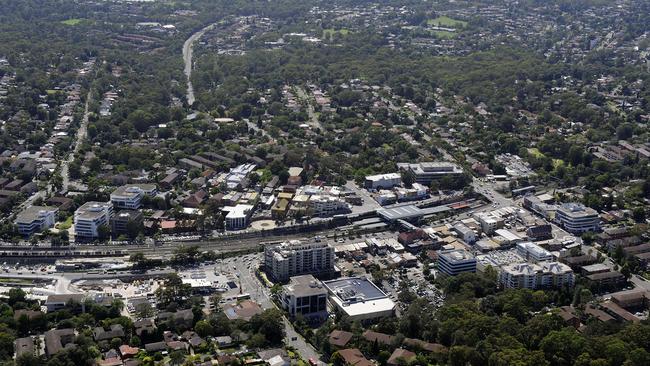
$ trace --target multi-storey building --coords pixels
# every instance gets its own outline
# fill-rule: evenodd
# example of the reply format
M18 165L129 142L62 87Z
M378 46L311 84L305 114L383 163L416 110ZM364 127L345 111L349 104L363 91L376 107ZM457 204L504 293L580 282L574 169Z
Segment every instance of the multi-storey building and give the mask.
M395 186L400 186L402 183L401 174L397 173L390 173L386 174L383 174L367 176L366 175L364 184L365 188L374 189L382 189L391 188Z
M101 226L105 226L109 227L111 218L113 217L113 205L109 202L92 202L92 201L84 204L75 211L74 218L74 225L75 237L82 239L93 239L99 237L99 229Z
M53 226L56 220L56 214L59 210L55 207L43 206L30 206L18 214L14 222L18 228L18 230L22 235L29 236L36 232L48 229Z
M499 281L505 288L525 288L529 289L546 288L558 288L566 286L572 287L574 283L574 274L570 267L564 264L556 262L543 262L538 264L526 263L522 263L510 264L502 267L499 277Z
M415 182L429 186L434 181L446 176L457 176L463 174L463 170L455 164L447 162L423 162L419 163L398 163L397 165L400 170L409 171L415 176Z
M291 278L289 284L284 286L280 297L284 309L288 311L290 316L294 317L299 314L307 318L314 319L324 319L328 317L327 306L327 298L328 292L321 282L316 279L311 275L296 276Z
M527 260L533 262L553 261L553 256L550 252L531 242L523 242L517 244L517 253Z
M326 195L314 195L309 198L308 204L314 216L323 217L327 217L332 216L336 214L346 213L350 211L349 204L343 200L337 197Z
M143 224L144 217L141 211L133 210L122 210L117 213L111 220L111 230L114 235L128 234L130 229L129 226L130 224L139 227Z
M285 281L294 276L306 274L311 274L319 276L330 276L334 271L334 266L335 256L334 249L325 243L321 242L316 242L304 243L297 240L293 240L277 245L265 247L265 270L271 277L277 281Z
M443 250L438 253L438 269L443 275L454 276L464 272L476 272L476 258L470 253L461 249L454 249L450 250Z
M111 201L116 208L125 209L139 209L144 195L153 196L158 192L156 186L152 184L132 184L130 185L126 185L119 187L111 193L110 197Z
M598 213L593 209L577 203L567 203L558 207L555 216L555 220L567 231L574 234L579 234L590 231L598 231L600 227L600 222Z

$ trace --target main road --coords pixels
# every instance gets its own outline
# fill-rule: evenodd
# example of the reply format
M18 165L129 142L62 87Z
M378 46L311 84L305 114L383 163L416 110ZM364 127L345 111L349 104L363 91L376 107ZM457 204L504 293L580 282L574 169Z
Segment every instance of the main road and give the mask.
M197 32L191 35L185 42L182 49L184 64L184 72L187 78L187 93L186 97L188 105L191 106L195 103L195 97L193 87L191 80L191 76L193 67L193 51L194 43L200 39L205 33L213 28L215 24L210 24Z
M87 136L87 132L89 121L89 112L90 114L89 106L91 101L92 95L92 91L89 91L87 95L84 109L84 113L82 121L75 137L74 144L73 142L74 148L63 161L61 166L62 186L62 191L67 191L69 184L69 165L74 159L74 155L79 152L83 141Z

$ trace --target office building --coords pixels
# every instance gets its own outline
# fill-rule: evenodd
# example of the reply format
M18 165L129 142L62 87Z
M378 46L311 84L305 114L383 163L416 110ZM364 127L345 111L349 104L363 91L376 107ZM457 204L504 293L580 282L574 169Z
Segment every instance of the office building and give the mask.
M251 215L252 215L254 206L245 204L237 204L239 205L224 207L222 211L227 212L225 219L225 225L227 230L238 230L245 229L248 225L249 220Z
M593 209L577 203L567 203L558 207L556 212L555 219L564 229L573 234L579 234L590 231L598 231L600 227L600 222L598 213Z
M99 237L99 227L104 226L109 227L111 218L113 217L113 205L109 202L95 202L91 201L84 204L75 211L74 218L74 225L75 237L82 239L93 239Z
M402 185L401 173L389 173L387 174L383 174L367 176L365 178L364 186L368 189L386 189Z
M438 253L438 263L437 267L441 274L449 276L454 276L464 272L476 272L476 258L470 253L461 249L453 249L451 250L443 250Z
M395 304L390 298L368 279L364 277L349 277L324 282L324 284L330 294L330 300L339 310L348 316L351 321L368 321L390 316L394 315Z
M14 222L17 227L20 234L27 236L31 235L34 233L49 229L53 226L56 220L56 215L58 211L57 207L41 206L29 206L18 214Z
M521 263L511 264L503 266L499 275L499 282L506 288L524 288L528 289L549 288L560 288L566 286L572 287L574 283L574 274L570 267L564 264L556 262L543 262L538 264L526 263Z
M310 274L318 276L329 276L334 273L335 250L324 242L314 242L304 243L297 240L293 240L265 248L265 269L268 275L277 281L286 281L291 277L306 274Z
M517 244L517 253L521 256L528 261L533 262L553 261L553 256L550 252L531 242L523 242Z
M321 282L311 275L303 275L299 276L291 277L289 284L284 286L280 298L283 307L289 314L292 318L299 314L311 320L322 320L327 318L327 296L328 292Z
M142 213L140 211L132 210L122 210L117 213L111 220L111 230L114 235L129 234L129 230L137 228L141 229L142 227L144 218Z
M158 191L154 184L132 184L118 187L116 190L111 193L110 198L111 202L116 208L123 209L130 209L134 210L140 208L143 197L148 196L154 197Z
M420 163L398 163L397 165L400 170L405 171L410 171L415 177L415 182L428 186L434 181L446 176L458 176L463 174L463 170L455 164L447 162L422 162Z

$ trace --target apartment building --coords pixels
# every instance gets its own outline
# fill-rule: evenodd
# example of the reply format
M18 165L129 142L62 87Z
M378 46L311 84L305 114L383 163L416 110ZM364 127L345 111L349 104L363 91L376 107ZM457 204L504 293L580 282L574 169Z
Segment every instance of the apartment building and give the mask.
M114 213L113 206L110 202L95 202L91 201L84 204L75 211L74 218L74 225L75 237L81 239L96 239L99 235L99 228L102 226L109 226Z
M51 228L54 224L56 220L56 215L59 208L46 206L29 206L18 214L14 222L18 229L19 233L26 236L30 236L34 233L42 231Z
M524 288L528 289L549 288L558 288L566 286L572 287L574 284L574 274L571 268L564 264L556 262L543 262L538 264L530 263L518 263L506 265L502 267L499 275L499 282L506 288Z
M337 197L326 195L313 195L308 199L308 204L314 216L323 217L329 217L338 214L346 213L350 212L350 208L348 203L341 199Z
M290 277L307 274L319 276L330 276L334 271L335 254L334 249L325 243L317 241L315 242L304 243L297 240L293 240L265 248L265 261L264 263L267 274L277 281L287 281Z

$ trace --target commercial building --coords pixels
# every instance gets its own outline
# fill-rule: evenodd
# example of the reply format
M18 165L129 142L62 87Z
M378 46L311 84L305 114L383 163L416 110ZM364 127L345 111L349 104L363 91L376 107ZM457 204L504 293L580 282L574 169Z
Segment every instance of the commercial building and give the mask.
M517 253L521 256L528 261L534 262L553 261L553 256L550 252L535 244L531 242L523 242L517 244Z
M99 237L99 227L104 226L109 227L110 221L113 216L113 205L109 202L95 202L91 201L84 204L75 211L74 218L74 225L75 237L82 239L93 239Z
M397 165L400 170L412 172L415 177L415 182L429 186L434 181L446 176L457 176L463 174L463 170L455 164L447 162L422 162L420 163L398 163Z
M380 318L394 315L395 304L391 299L374 284L365 277L349 277L323 282L330 294L330 300L337 308L349 317L351 321L368 321Z
M463 241L469 244L473 244L477 240L477 236L475 232L466 225L461 222L460 222L453 224L453 229L459 236Z
M323 217L329 217L338 214L346 213L350 212L350 207L348 203L341 199L337 197L326 195L312 195L309 200L308 204L314 216Z
M111 220L111 230L114 235L128 234L131 228L142 228L144 218L142 213L140 211L132 210L122 210L117 213Z
M268 275L277 281L285 281L294 276L306 274L310 274L318 276L329 276L334 272L335 250L325 243L316 241L317 242L304 243L297 240L293 240L265 248L265 269Z
M145 195L153 197L157 194L157 187L153 184L132 184L118 187L116 190L111 193L110 198L111 201L116 208L125 209L130 209L134 210L140 208L142 199Z
M227 212L225 218L225 223L226 229L231 230L238 230L246 228L253 211L254 205L238 204L239 205L224 207L223 211Z
M54 224L56 220L56 214L59 208L46 206L29 206L17 215L16 219L14 222L18 228L18 230L22 235L29 236L36 232L39 232L51 228Z
M464 272L476 272L476 258L470 253L461 249L454 249L450 250L443 250L438 253L438 270L443 274L449 276L454 276Z
M574 234L579 234L590 231L598 231L600 227L600 220L597 212L593 209L577 203L567 203L558 207L555 216L555 220L567 231Z
M365 188L372 189L384 189L391 188L395 186L400 186L402 183L401 174L397 173L390 173L386 174L382 174L376 175L366 176L364 184Z
M309 319L320 320L326 319L328 315L327 310L327 296L328 292L321 282L311 275L304 275L300 276L291 277L289 284L284 286L280 298L282 304L285 310L287 310L290 316L294 317L299 314Z
M566 286L572 287L574 283L574 274L571 268L564 264L556 262L545 262L537 264L525 263L510 264L502 267L499 277L499 281L505 288L525 288L529 289L546 288L558 288Z

